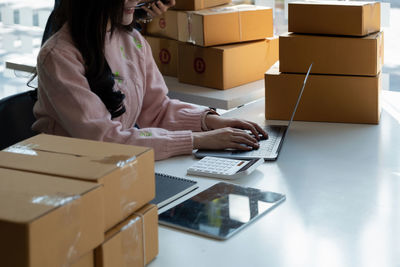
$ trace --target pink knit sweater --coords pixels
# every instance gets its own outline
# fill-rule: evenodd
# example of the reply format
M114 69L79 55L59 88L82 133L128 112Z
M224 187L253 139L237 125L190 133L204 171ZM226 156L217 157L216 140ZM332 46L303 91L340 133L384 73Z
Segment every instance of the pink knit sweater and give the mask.
M154 148L156 159L161 159L180 154L191 154L193 147L192 131L201 131L201 125L206 109L178 101L169 99L166 95L168 91L162 76L154 62L150 47L140 33L135 30L129 33L117 29L110 39L108 34L105 46L105 55L112 72L121 79L116 81L116 89L121 90L126 96L124 103L127 111L121 116L113 119L103 103L98 96L91 91L86 78L82 56L73 43L66 24L64 27L45 43L39 54L37 61L38 81L38 100L34 107L34 113L37 120L31 127L36 131L57 135L150 147ZM134 128L136 123L141 129Z

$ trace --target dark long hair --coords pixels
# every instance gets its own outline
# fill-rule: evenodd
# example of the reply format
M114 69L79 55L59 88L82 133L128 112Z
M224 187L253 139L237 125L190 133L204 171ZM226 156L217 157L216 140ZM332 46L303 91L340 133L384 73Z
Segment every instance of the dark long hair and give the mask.
M113 118L120 116L126 111L123 102L125 95L119 91L114 90L115 80L111 70L105 58L104 49L106 39L108 22L110 22L111 37L117 27L122 27L129 31L133 30L133 24L128 26L122 26L121 23L123 14L124 0L62 0L59 6L55 11L53 25L53 32L57 32L65 23L68 23L72 38L77 48L80 52L85 62L85 75L89 83L91 89L103 102Z

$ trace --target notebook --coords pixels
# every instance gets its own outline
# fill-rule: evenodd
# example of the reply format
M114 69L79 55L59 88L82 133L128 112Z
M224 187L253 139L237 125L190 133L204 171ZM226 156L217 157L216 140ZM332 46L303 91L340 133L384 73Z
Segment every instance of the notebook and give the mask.
M260 148L249 151L233 150L229 149L225 150L198 150L194 153L195 157L200 158L207 156L221 157L237 159L242 159L246 160L253 159L262 158L267 161L275 160L277 159L285 137L292 122L294 117L302 95L312 66L312 62L308 70L302 85L302 88L299 95L294 109L290 119L287 125L268 125L264 127L268 134L268 139L262 140L259 141Z
M155 173L156 195L154 199L149 202L156 205L159 209L177 199L198 188L197 182L189 179L181 178L160 173Z

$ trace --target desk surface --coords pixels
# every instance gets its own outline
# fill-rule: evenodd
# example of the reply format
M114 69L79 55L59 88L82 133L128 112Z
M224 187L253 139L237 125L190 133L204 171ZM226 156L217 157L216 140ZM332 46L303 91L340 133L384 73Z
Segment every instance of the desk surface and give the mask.
M240 106L261 98L265 96L265 85L264 80L260 80L226 90L221 90L186 84L178 82L178 79L174 77L164 76L165 81L169 89L169 97L183 101L209 107L227 110Z
M249 176L238 179L233 183L286 194L287 200L276 209L261 218L228 240L218 241L208 238L162 226L159 227L159 256L148 266L153 267L163 266L185 267L206 266L291 266L323 267L330 266L347 267L364 266L400 266L400 135L400 112L394 110L392 105L384 100L381 124L375 125L303 122L293 122L278 161L265 163ZM195 160L189 155L156 162L156 171L184 177L187 169ZM264 114L264 102L261 100L229 112L223 116L243 117L250 118L260 123L265 123ZM199 182L199 189L180 200L180 202L220 180L187 176ZM392 96L385 95L388 100Z

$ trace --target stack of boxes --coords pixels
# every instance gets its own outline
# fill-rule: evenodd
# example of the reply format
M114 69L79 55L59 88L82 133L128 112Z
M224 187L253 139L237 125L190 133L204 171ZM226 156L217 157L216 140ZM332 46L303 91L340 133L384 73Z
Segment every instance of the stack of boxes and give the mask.
M259 7L252 5L231 5L229 0L177 0L175 10L168 10L164 15L153 20L146 28L147 39L152 49L155 60L162 74L177 77L180 82L219 89L227 89L262 79L264 74L278 59L278 39L273 37L273 16L271 8Z
M288 120L293 111L306 73L310 63L314 63L295 117L295 120L358 123L379 123L380 113L379 97L380 91L381 70L383 65L383 32L380 32L380 4L375 2L350 2L325 1L323 2L301 2L289 3L289 20L288 25L290 33L281 35L279 41L279 71L271 69L265 76L266 90L266 119Z
M66 266L85 267L143 266L151 261L158 253L158 218L156 205L147 204L155 197L154 160L153 150L149 148L92 141L40 134L10 147L0 152L0 244L0 253L4 266Z

